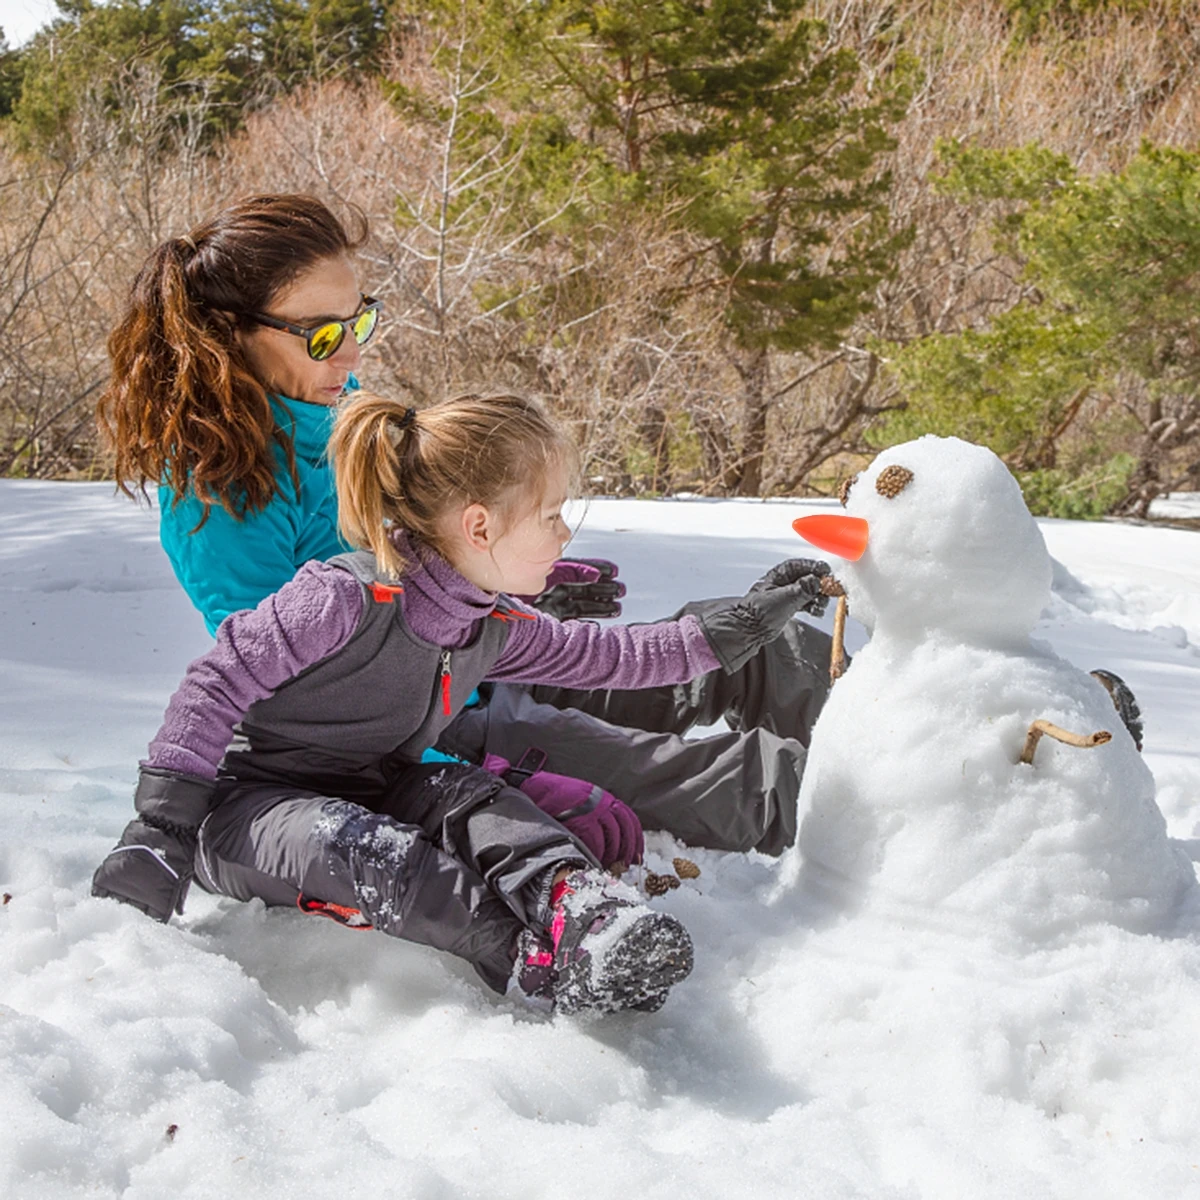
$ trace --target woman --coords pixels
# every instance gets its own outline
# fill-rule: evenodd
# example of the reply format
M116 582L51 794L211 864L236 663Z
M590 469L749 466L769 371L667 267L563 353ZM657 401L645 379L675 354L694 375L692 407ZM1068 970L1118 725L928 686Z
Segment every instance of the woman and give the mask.
M230 612L253 606L287 581L304 562L341 553L335 490L325 452L337 399L356 384L361 350L377 328L381 305L360 289L352 258L367 236L361 219L348 229L316 198L266 194L241 201L154 251L134 283L128 310L108 341L114 374L97 410L100 423L116 453L116 473L123 489L159 485L162 542L180 581L212 630ZM591 781L631 804L646 827L666 829L693 845L779 853L796 838L795 801L811 726L827 694L828 637L810 626L791 621L787 632L736 670L716 670L686 684L641 690L572 690L499 684L443 732L440 749L476 763L489 753L515 764L529 749L543 752L546 770ZM588 578L586 562L574 569L585 600L615 608L620 588L612 578ZM709 725L724 717L734 731L689 742L679 736L694 724ZM683 610L703 614L723 603L705 600Z

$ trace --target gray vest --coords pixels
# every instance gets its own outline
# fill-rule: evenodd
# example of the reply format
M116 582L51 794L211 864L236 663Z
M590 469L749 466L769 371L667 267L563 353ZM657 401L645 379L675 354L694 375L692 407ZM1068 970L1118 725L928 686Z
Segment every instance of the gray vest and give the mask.
M419 761L423 751L432 746L500 656L508 639L508 610L502 601L491 618L485 619L473 643L449 651L421 640L406 625L399 596L404 584L390 584L378 571L374 556L363 551L333 557L329 564L351 572L363 583L365 604L358 626L342 649L311 666L247 710L222 764L222 775L240 780L282 782L348 797L378 793L398 766Z

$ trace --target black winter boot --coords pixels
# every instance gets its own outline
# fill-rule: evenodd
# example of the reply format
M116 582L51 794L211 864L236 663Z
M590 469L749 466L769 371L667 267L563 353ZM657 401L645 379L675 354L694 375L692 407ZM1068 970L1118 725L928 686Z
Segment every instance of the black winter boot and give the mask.
M612 1012L626 1010L655 1011L665 1003L669 988L689 975L693 964L692 940L674 916L650 909L630 887L592 868L573 872L552 889L550 926L543 936L527 930L519 940L514 977L515 988L536 1005L566 1014L585 1011Z

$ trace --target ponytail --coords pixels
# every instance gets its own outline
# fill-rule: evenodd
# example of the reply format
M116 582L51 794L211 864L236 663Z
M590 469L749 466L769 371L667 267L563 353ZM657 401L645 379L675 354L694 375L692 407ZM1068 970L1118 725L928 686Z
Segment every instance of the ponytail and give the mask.
M383 573L397 579L407 566L394 535L403 531L415 542L444 553L440 520L454 508L478 503L508 516L539 503L550 469L561 462L577 481L578 453L566 432L532 401L515 395L464 395L418 411L376 395L360 392L341 404L328 450L335 471L341 535L349 544L372 551Z
M340 533L349 544L371 550L384 574L397 579L407 564L389 535L401 515L401 454L399 443L415 417L415 410L406 409L398 420L396 404L375 395L361 392L344 404L336 421L329 445L329 457L335 468ZM406 427L401 428L399 419L407 419Z
M112 366L112 377L97 406L97 423L115 453L115 472L120 488L132 495L131 482L143 491L147 483L165 483L177 501L190 489L205 506L204 520L213 502L238 515L264 507L276 492L276 464L271 448L277 430L265 388L249 371L234 340L235 318L204 309L193 300L187 284L187 266L196 254L182 238L159 245L134 281L128 311L107 340ZM281 439L292 471L295 467L290 445Z

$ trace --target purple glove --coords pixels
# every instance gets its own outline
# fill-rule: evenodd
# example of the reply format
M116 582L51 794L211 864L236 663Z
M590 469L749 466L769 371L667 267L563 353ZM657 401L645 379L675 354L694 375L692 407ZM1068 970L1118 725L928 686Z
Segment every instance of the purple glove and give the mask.
M620 598L626 594L625 584L617 579L618 567L607 559L564 559L555 563L548 576L543 590L537 597L516 597L560 620L615 617L621 614Z
M629 864L641 861L644 853L644 837L639 819L629 807L610 793L587 781L540 770L546 756L540 750L529 750L515 768L502 756L487 754L482 766L528 795L540 810L564 824L570 833L586 846L605 868L620 861Z

